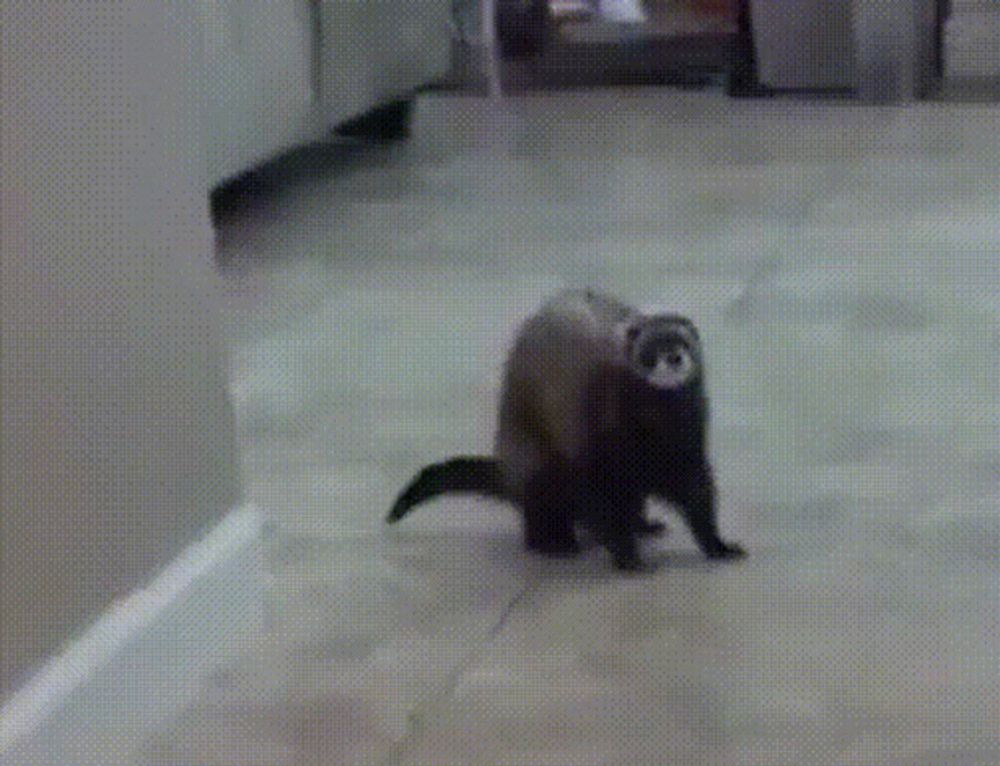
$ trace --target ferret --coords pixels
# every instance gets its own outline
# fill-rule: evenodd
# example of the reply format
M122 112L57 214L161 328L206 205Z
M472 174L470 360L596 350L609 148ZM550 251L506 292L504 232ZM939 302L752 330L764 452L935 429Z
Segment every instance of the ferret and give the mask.
M385 521L395 524L415 506L442 493L467 492L505 499L521 509L525 547L545 555L566 556L578 553L577 527L588 530L609 552L616 567L625 570L645 569L639 553L639 537L663 532L663 524L647 521L643 514L646 499L655 496L678 506L704 556L715 559L745 556L741 546L721 540L716 521L714 480L705 447L708 413L700 339L693 322L677 314L644 314L611 296L590 290L564 290L548 300L522 325L507 360L499 406L493 456L457 457L423 468L400 495Z

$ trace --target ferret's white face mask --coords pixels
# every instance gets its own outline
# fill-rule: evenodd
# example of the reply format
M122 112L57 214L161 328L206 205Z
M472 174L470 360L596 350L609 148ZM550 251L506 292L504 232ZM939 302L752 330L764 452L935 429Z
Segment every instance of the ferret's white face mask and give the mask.
M688 384L697 371L698 361L696 357L697 336L688 326L680 322L655 317L645 320L643 325L633 326L625 331L625 344L631 368L653 388L666 391L678 389Z
M654 365L645 376L650 385L660 390L670 390L679 388L687 383L694 369L694 361L689 351L681 345L670 350L658 354Z

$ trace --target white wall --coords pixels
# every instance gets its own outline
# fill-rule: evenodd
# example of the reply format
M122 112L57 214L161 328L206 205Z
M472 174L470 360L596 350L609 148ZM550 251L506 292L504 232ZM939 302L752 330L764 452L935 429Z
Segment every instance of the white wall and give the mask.
M203 0L188 4L196 10L190 34L203 36L205 68L199 79L203 86L205 142L210 185L217 184L295 145L320 138L324 131L319 101L316 48L317 38L317 15L312 0ZM362 7L362 3L352 2L339 4Z
M452 18L450 0L381 0L377 2L345 2L341 0L322 0L319 9L319 22L321 26L321 99L325 124L333 126L360 114L376 105L411 95L414 89L446 74L451 62Z
M1000 0L952 0L952 12L945 29L945 48L946 76L955 78L1000 77Z
M189 5L195 9L191 33L202 35L205 47L205 67L198 80L202 83L205 108L204 136L210 185L218 184L296 145L323 139L331 128L385 102L411 95L416 88L447 73L451 61L451 0L322 0L200 0Z
M857 64L858 94L863 100L875 102L890 102L924 97L933 87L935 76L937 8L935 0L852 0L852 10Z
M851 3L826 0L800 0L790 4L787 0L751 0L751 13L760 79L765 86L783 89L813 89L850 88L855 85L855 64L851 20Z
M935 53L934 47L936 15L935 0L851 0L847 2L812 0L790 3L785 0L752 0L751 7L760 80L767 86L783 89L852 89L867 101L893 101L923 95L932 83Z
M200 41L189 33L191 3L6 0L0 6L0 138L2 149L0 216L0 390L2 397L0 475L0 696L7 694L29 669L120 595L134 588L239 499L233 423L213 293L212 242L196 96Z

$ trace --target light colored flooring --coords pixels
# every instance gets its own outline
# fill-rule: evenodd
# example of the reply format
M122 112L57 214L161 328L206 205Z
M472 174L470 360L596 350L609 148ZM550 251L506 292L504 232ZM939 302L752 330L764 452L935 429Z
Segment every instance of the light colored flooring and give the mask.
M491 103L470 98L428 97L418 103L415 138L403 146L307 151L278 183L220 225L233 370L248 493L270 513L268 631L232 639L242 657L206 677L201 700L150 743L143 762L150 765L433 764L686 764L984 766L1000 763L998 449L998 369L1000 296L1000 134L996 107L946 104L875 108L828 102L732 101L720 94L639 90L549 95ZM422 507L395 528L381 522L399 489L421 465L447 455L488 450L503 353L517 322L551 291L566 285L598 285L638 304L688 312L699 324L706 343L722 533L750 550L745 562L715 565L702 561L675 515L668 538L645 552L661 565L648 577L622 577L597 548L572 561L541 560L522 552L515 515L502 504L456 497Z

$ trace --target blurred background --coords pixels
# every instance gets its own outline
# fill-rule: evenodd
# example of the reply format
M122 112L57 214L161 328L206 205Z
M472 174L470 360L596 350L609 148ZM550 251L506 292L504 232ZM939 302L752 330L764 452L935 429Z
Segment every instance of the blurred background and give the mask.
M0 7L0 765L425 763L998 764L999 400L1000 4L994 0L294 0L199 0L171 3L4 0ZM722 532L751 551L745 563L718 568L700 560L682 523L644 553L660 565L648 578L620 578L597 548L570 562L542 561L522 551L516 515L500 503L448 497L388 531L381 521L397 492L419 467L448 455L489 451L503 358L520 321L556 289L596 286L641 307L688 313L705 337Z

